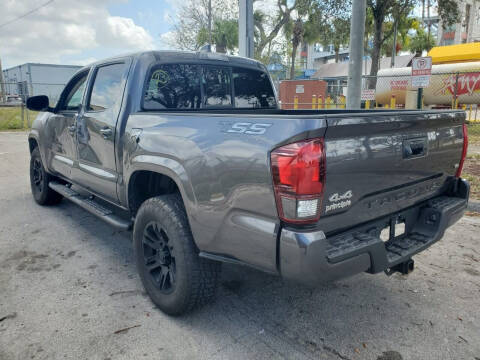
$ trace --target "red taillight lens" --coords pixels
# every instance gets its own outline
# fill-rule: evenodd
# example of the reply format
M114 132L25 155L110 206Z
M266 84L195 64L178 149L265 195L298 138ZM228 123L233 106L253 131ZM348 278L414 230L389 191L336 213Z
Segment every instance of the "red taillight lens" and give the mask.
M318 220L320 216L321 203L324 190L325 178L325 152L323 139L319 138L297 142L280 147L271 152L271 162L274 188L279 216L284 221L295 223L303 223L314 222Z
M468 133L467 126L464 122L463 127L463 145L462 154L455 176L460 179L465 159L467 155L468 145Z

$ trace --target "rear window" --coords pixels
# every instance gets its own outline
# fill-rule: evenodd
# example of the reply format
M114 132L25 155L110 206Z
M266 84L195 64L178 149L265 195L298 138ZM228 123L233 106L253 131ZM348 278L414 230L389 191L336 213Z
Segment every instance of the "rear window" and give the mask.
M271 83L267 74L261 71L239 68L232 68L232 74L234 87L235 101L235 108L264 108L275 107L276 103Z
M153 68L148 81L146 92L144 96L144 108L148 110L171 109L195 109L200 108L201 96L199 71L197 65L175 64L165 64Z
M204 103L206 107L232 106L231 87L231 80L230 69L226 67L215 67L205 66L203 73L203 82L205 94L205 99Z
M181 64L164 64L153 67L147 79L147 84L143 104L145 110L181 109L186 110L205 108L276 108L276 102L270 79L266 73L262 71L234 67L220 66Z

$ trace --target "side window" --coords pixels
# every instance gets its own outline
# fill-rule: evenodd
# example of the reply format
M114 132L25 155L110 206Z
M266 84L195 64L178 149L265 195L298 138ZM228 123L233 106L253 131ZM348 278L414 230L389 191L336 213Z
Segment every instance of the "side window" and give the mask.
M88 72L84 73L86 74L82 74L79 78L74 79L71 83L66 86L70 88L66 97L60 110L78 110L79 106L81 105L82 101L83 94L85 89Z
M163 64L152 69L148 78L147 88L144 97L144 102L143 107L148 110L173 109L200 109L201 101L200 79L199 77L198 66L185 64Z
M234 85L235 103L235 108L271 108L276 106L276 102L271 83L268 76L265 72L260 71L234 67L232 70L232 76Z
M118 64L107 65L99 68L96 73L94 82L88 103L87 110L102 111L118 105L121 99L123 78L125 67L125 63L120 63Z
M204 69L203 83L205 91L205 98L204 102L206 106L232 106L231 87L231 77L229 68L215 67L206 66Z

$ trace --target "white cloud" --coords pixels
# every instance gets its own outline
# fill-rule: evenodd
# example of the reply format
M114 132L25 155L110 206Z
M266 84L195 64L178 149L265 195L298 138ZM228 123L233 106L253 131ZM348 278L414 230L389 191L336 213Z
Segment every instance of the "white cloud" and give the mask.
M80 55L85 52L101 50L112 55L132 51L153 49L154 45L154 39L143 27L136 25L131 18L112 16L106 8L110 0L56 0L32 14L2 28L0 32L0 53L4 68L27 62L59 63L65 56ZM19 16L30 10L39 6L39 2L35 0L2 0L2 22L6 22Z

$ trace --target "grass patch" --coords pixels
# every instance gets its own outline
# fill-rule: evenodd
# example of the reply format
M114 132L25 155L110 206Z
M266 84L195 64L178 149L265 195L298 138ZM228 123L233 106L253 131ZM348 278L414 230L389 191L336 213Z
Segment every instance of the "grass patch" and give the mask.
M480 177L466 173L462 173L462 178L464 178L469 181L470 185L470 197L471 199L480 200Z
M480 124L469 124L468 127L468 129L469 143L474 144L480 145Z
M5 130L21 130L28 129L30 124L32 123L36 116L37 116L38 112L29 111L25 107L24 112L24 120L22 121L21 111L21 107L0 107L0 131ZM27 119L27 111L28 113L28 122Z

